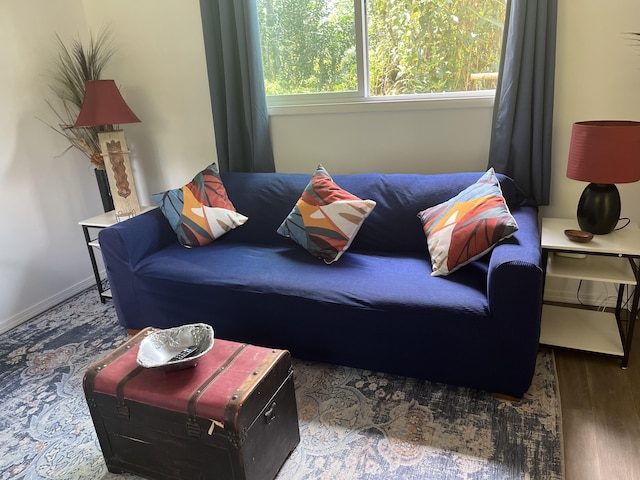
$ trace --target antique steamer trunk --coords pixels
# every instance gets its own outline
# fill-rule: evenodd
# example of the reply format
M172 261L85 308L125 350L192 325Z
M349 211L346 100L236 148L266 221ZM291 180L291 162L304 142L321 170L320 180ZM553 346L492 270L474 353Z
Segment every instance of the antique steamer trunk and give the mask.
M129 472L153 479L234 479L258 480L273 479L290 453L299 442L299 431L290 355L288 351L271 349L216 339L213 348L201 358L197 367L168 372L140 367L136 360L140 341L155 330L147 328L118 348L92 365L84 376L83 386L100 445L109 471L116 473Z

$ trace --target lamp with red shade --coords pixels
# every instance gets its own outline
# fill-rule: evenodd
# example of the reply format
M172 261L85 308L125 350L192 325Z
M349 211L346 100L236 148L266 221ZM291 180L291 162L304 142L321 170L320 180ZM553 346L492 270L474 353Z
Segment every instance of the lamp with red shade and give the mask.
M614 230L620 218L621 206L620 196L615 183L631 183L640 180L640 122L629 121L603 120L578 122L573 124L567 169L567 177L576 180L590 182L581 195L577 209L577 220L581 229L594 234L607 234Z
M140 207L129 158L129 153L123 131L115 126L122 124L141 122L125 102L113 80L90 80L85 83L85 92L82 106L74 127L103 127L98 133L99 142L105 164L115 210L115 216L118 221L137 215L140 211Z

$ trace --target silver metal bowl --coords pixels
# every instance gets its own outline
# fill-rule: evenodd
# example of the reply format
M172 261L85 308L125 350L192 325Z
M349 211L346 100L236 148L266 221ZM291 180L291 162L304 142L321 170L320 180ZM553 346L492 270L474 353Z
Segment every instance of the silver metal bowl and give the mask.
M146 368L158 368L168 371L194 367L198 364L199 359L212 348L214 341L214 335L213 328L209 325L201 323L196 323L173 328L155 331L141 341L137 357L138 364Z

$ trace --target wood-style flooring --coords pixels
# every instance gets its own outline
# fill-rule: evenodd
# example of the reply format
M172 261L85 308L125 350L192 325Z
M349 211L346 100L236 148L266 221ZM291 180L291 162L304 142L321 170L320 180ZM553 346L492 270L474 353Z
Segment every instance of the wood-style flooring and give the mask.
M554 350L559 383L562 412L566 480L640 480L640 323L636 327L628 366L626 370L621 369L619 359L591 353L577 352L559 349Z

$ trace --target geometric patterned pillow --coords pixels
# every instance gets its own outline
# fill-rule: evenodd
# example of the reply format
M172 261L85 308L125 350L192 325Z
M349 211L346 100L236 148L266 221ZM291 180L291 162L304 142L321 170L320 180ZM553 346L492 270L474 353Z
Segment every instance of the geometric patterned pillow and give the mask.
M368 200L363 200L337 186L322 165L318 165L315 173L291 212L278 228L277 233L290 238L307 250L313 255L322 259L328 264L337 261L349 247L364 221L376 205L376 201Z
M493 248L498 242L511 236L518 230L518 225L509 211L493 168L491 168L474 184L470 186L451 199L443 203L419 212L418 216L422 222L432 265L432 276L444 276L480 257Z
M201 246L210 243L248 220L246 216L238 213L229 199L219 174L217 165L213 163L195 176L191 182L180 188L152 195L152 200L158 205L176 233L179 241L183 245L189 247Z

